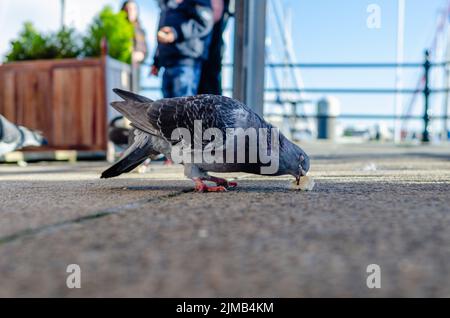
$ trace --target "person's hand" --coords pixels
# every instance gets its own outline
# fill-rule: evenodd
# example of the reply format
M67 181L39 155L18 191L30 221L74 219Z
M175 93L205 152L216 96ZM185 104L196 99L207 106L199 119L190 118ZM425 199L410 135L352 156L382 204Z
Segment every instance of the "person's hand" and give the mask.
M159 68L155 65L152 65L150 74L154 76L158 76L159 72Z
M160 29L157 34L157 39L159 43L164 44L170 44L175 42L175 34L172 28L167 26L165 26Z
M133 63L139 63L143 62L145 58L145 54L143 52L135 51L132 54L132 59Z

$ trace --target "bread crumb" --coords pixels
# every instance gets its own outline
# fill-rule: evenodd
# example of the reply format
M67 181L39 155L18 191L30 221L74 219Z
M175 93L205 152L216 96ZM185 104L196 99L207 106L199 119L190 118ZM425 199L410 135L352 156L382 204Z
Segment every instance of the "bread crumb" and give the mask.
M293 190L306 191L311 191L313 190L315 186L315 182L313 178L305 176L304 176L300 178L300 182L298 186L297 183L297 181L295 179L292 183L292 188Z

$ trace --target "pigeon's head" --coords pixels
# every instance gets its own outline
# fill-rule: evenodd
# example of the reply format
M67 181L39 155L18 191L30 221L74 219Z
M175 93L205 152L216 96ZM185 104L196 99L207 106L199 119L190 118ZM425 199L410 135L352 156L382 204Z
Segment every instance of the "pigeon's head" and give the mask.
M289 174L295 177L298 184L302 176L306 176L310 168L310 159L306 152L299 147L285 138L284 139L281 144L280 165L281 170L285 174Z
M19 128L22 133L23 137L23 147L28 147L32 146L36 147L48 145L48 141L43 137L41 132L34 130L33 130L20 126Z
M297 152L295 158L297 159L293 161L294 165L290 174L292 175L296 178L297 184L298 185L299 185L301 177L306 176L310 168L310 160L308 155L299 147L295 145L293 145L297 148Z

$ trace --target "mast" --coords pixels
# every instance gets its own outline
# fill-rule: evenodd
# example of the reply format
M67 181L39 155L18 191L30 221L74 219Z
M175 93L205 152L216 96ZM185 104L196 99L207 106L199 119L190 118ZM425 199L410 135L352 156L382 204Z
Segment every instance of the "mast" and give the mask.
M449 129L448 122L449 105L450 101L448 88L450 88L450 64L448 63L450 60L450 25L449 21L450 15L450 0L449 0L447 6L445 16L445 29L446 31L444 35L446 43L446 51L444 55L446 64L444 72L444 86L448 90L445 92L442 113L443 117L442 138L443 142L448 140L448 133Z
M401 116L401 112L403 101L403 95L399 92L403 87L403 69L401 66L397 66L396 71L395 83L397 92L395 97L394 112L395 117L394 124L394 142L398 144L401 140L401 123L398 117ZM405 7L406 5L405 0L398 0L398 8L397 31L397 38L396 61L398 65L404 62L404 40L405 18Z
M66 5L65 0L60 0L60 10L61 8L60 19L61 19L60 22L61 29L63 29L65 25L65 9Z
M292 39L293 39L292 28L292 20L289 14L283 13L282 1L276 0L272 0L268 2L272 5L272 10L280 40L283 47L283 61L289 64L297 62L297 58ZM296 93L301 100L306 99L305 94L301 91L304 87L304 84L301 72L298 68L288 67L285 71L284 80L281 86L285 87L286 80L289 79L294 87L300 89L300 93ZM314 132L314 124L312 119L306 119L305 121L310 130ZM287 95L291 97L292 93Z

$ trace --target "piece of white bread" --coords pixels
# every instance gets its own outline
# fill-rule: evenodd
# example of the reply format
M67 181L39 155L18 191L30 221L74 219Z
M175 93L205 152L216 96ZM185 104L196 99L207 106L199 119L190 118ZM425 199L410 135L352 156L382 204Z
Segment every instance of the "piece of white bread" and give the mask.
M315 182L313 178L306 176L302 176L304 177L301 177L299 185L297 185L297 181L295 179L292 184L292 189L296 190L305 191L311 191L313 190L315 186Z

